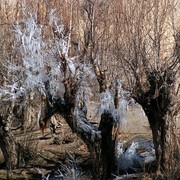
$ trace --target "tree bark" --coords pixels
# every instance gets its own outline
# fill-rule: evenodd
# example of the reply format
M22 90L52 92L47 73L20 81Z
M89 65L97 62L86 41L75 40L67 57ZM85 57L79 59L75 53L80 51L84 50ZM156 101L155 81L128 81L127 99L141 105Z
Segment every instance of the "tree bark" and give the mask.
M11 132L10 128L10 124L9 124L11 119L10 118L9 120L10 116L6 119L1 116L0 117L0 147L2 151L3 155L6 165L7 170L11 170L16 168L17 164L17 154L16 147L13 135Z
M178 78L176 77L177 73L175 69L168 68L162 72L156 70L152 70L152 72L147 73L147 79L148 85L146 91L141 88L139 90L138 87L141 86L137 83L136 89L138 89L134 97L136 100L142 107L148 119L152 133L157 162L157 172L162 173L172 173L177 166L179 155L179 148L177 136L177 131L176 122L180 106L178 101L179 95L177 90L176 92L176 86L178 83Z
M164 121L162 125L161 131L162 145L161 145L163 152L162 150L162 156L160 164L164 172L170 172L170 173L174 172L176 167L178 166L180 158L178 141L177 136L177 126L176 128L177 120L177 116L174 116L173 113L173 109L170 108L165 115L163 119Z
M179 159L179 151L178 147L177 130L176 126L177 118L175 115L173 115L174 108L170 108L165 112L167 113L162 113L162 111L158 110L158 107L154 106L149 107L144 109L149 121L150 126L152 131L154 146L156 155L157 165L157 172L160 173L160 172L165 173L172 173L175 169L175 167L177 167Z
M102 179L105 180L112 179L112 172L115 172L116 170L117 165L115 151L115 144L116 140L117 139L113 138L112 129L113 131L114 122L115 122L111 113L107 111L105 111L101 116L101 123L100 121L99 129L101 132L102 137L101 142L101 159L103 167Z

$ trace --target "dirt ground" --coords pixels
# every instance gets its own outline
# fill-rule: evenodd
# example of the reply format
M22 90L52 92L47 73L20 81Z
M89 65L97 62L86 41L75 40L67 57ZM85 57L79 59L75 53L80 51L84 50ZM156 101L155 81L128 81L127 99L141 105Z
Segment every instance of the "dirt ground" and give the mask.
M49 128L46 129L43 136L36 125L33 129L26 130L29 133L24 134L20 131L16 133L16 137L26 137L23 142L27 144L26 148L30 149L33 158L23 164L21 168L12 172L9 179L30 179L34 180L37 179L42 179L42 175L48 175L49 172L53 173L53 170L59 168L59 169L68 168L72 169L72 166L76 167L79 172L86 172L83 179L88 179L88 175L90 168L91 160L89 154L86 147L82 141L74 134L71 131L63 119L61 121L62 127L58 129L55 137L53 137ZM119 133L119 140L126 141L132 141L137 137L144 138L148 140L151 139L151 133L148 122L147 118L143 114L140 107L137 105L134 107L128 109L125 117L123 122L121 123L121 127ZM94 122L99 123L99 118L97 117L94 118L93 111L94 113L97 106L97 103L92 103L89 109L88 114L89 118ZM7 171L3 169L3 157L0 151L0 179L7 179ZM178 122L178 133L180 133L180 122ZM67 173L71 174L71 172L65 172Z

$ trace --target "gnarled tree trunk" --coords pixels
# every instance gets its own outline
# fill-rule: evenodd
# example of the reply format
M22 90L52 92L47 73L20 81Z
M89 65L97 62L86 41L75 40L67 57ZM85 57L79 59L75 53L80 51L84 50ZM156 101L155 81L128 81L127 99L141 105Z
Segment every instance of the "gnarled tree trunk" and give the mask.
M50 93L50 89L49 82L46 83L46 109L44 115L45 116L41 121L40 119L40 124L45 124L42 122L47 122L48 119L56 113L58 113L62 115L69 126L73 132L77 134L84 142L87 146L92 158L93 164L93 179L97 180L102 179L107 180L112 178L112 172L115 172L116 169L115 144L116 139L113 136L113 128L117 122L112 114L112 111L106 110L102 113L99 128L90 123L87 118L87 109L85 101L86 97L82 96L82 99L77 101L76 98L79 86L76 82L70 78L64 83L65 87L64 99L61 98L53 99Z
M88 120L85 115L84 108L81 107L77 109L72 106L67 104L61 99L57 99L55 103L53 108L45 113L45 118L42 120L44 123L45 119L49 119L52 115L56 113L60 113L64 118L67 123L73 132L77 134L84 142L87 146L91 155L93 163L93 179L111 179L112 173L113 172L114 172L116 168L115 147L115 138L113 138L112 131L115 121L111 113L111 112L106 111L101 115L101 119L100 123L99 128L95 127L95 126L88 122Z
M172 173L178 165L179 157L179 146L177 136L177 118L180 105L178 102L178 95L176 92L176 80L174 72L168 69L167 73L164 73L164 76L156 71L150 75L149 79L150 85L150 90L141 96L137 100L142 106L148 119L152 132L157 162L157 172L168 173ZM159 81L156 80L159 79Z

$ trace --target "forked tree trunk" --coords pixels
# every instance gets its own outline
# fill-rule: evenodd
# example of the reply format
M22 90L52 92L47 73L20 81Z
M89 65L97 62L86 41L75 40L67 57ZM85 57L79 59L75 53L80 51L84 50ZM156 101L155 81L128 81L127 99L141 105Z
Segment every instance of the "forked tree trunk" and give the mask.
M114 125L115 120L114 120L112 115L110 111L106 111L101 115L101 119L100 123L99 128L96 127L89 123L87 118L86 117L84 109L81 106L78 110L76 109L75 111L74 106L73 106L66 104L63 100L59 99L56 103L54 103L55 106L49 110L45 112L45 118L41 121L47 121L52 115L56 113L60 113L64 118L67 123L73 132L77 134L84 142L87 146L92 158L93 164L93 171L92 175L94 180L101 180L99 179L106 180L111 179L112 174L116 169L115 146L115 139L113 138L112 129ZM78 111L77 114L73 112ZM48 104L47 107L49 106Z
M178 165L179 152L179 148L177 136L177 128L176 128L178 112L179 112L180 105L178 101L178 91L176 86L178 83L176 75L177 75L176 69L168 68L162 72L160 71L154 70L148 73L147 76L148 88L144 90L142 88L138 89L136 98L137 102L141 105L148 119L152 132L157 162L157 172L160 173L167 174L165 173L171 174L175 169ZM137 82L137 88L141 86Z
M93 179L98 180L102 179L103 180L107 180L111 179L112 175L112 172L115 172L116 168L115 147L115 139L113 139L112 133L112 129L114 125L114 120L111 113L107 111L106 111L101 115L101 119L100 124L98 129L97 129L90 124L88 124L88 121L83 115L73 119L69 118L65 118L66 121L70 126L73 132L74 132L84 141L87 146L92 158L93 164L93 171L92 173Z
M92 172L93 179L98 180L102 179L103 180L108 180L112 178L112 172L115 172L116 168L115 146L115 141L116 141L113 137L112 133L112 129L114 125L114 121L115 122L111 113L107 111L106 111L101 115L101 119L100 124L98 129L96 129L88 123L88 120L83 116L79 116L78 119L79 122L76 122L76 117L75 119L69 118L65 118L66 121L70 126L73 132L74 132L84 141L87 146L92 158L93 164L93 174ZM87 123L85 127L83 123Z

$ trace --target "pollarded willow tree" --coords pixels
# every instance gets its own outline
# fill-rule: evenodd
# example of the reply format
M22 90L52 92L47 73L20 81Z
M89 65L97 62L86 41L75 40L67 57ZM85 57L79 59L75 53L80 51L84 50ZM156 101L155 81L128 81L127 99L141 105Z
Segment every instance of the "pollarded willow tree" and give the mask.
M104 31L101 30L103 23L99 29L95 17L98 13L101 18L99 10L103 8L107 13L109 6L104 3L94 2L87 0L83 5L81 10L83 14L83 28L81 28L83 35L80 39L82 44L78 51L76 56L71 56L72 52L73 43L73 3L70 7L70 20L67 29L56 16L54 10L49 11L48 21L44 24L40 24L38 18L30 14L25 20L19 21L14 30L15 34L14 46L18 52L16 59L16 63L9 62L10 66L8 71L15 75L9 86L9 90L1 86L1 102L5 101L11 103L12 98L14 104L18 103L20 98L25 97L31 91L46 97L46 106L45 110L40 117L39 122L42 128L44 128L45 122L56 113L61 114L74 133L75 133L82 139L89 149L93 162L93 179L111 179L111 173L116 171L115 143L116 139L117 128L122 118L124 100L120 81L116 78L111 84L111 89L108 85L107 80L106 71L99 63L98 59L104 51L103 46L102 39ZM90 123L87 117L88 103L88 96L91 92L92 84L89 83L94 80L99 87L99 96L101 103L101 107L99 111L101 115L100 123L98 127ZM9 153L6 149L4 156ZM102 43L101 46L97 43ZM123 101L120 101L120 96Z
M22 56L24 72L26 79L23 83L27 88L29 87L32 91L36 88L41 92L45 93L46 99L46 107L43 119L40 119L40 123L43 128L45 122L56 113L61 114L74 133L76 133L86 144L91 154L93 161L93 175L95 179L101 179L99 178L107 179L111 178L111 173L116 170L115 143L116 138L113 131L117 126L121 118L122 107L119 102L119 98L121 90L120 82L116 79L115 90L107 88L105 72L100 69L99 65L95 63L92 57L92 50L89 46L91 40L86 39L89 43L86 43L86 50L83 50L81 55L74 57L69 57L70 39L70 35L63 37L63 26L57 24L56 19L51 19L50 20L50 25L55 34L53 41L45 42L41 38L41 28L37 26L36 22L32 17L26 21L23 28L19 27L16 29L18 41L21 43L20 50ZM101 105L101 119L99 127L97 127L90 123L87 117L88 101L88 96L91 91L90 86L87 82L97 79L99 86L99 90ZM86 56L90 56L89 63L86 63L85 58L89 58ZM51 48L45 49L51 44ZM55 17L51 15L51 18Z
M124 82L124 86L132 93L132 97L141 105L148 119L152 132L156 155L158 170L164 173L172 172L177 168L179 159L179 149L177 135L177 120L180 107L179 98L179 75L180 46L179 41L180 35L177 27L179 26L178 15L178 2L172 1L162 1L158 0L148 1L125 1L117 2L116 7L118 13L115 15L117 16L115 24L114 33L119 36L116 42L115 54L117 59L117 63L121 66L120 68L124 71L124 75L126 79Z

